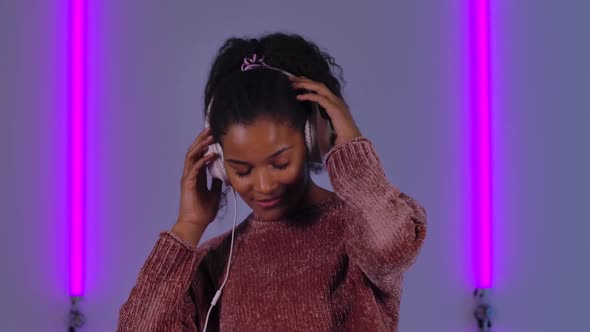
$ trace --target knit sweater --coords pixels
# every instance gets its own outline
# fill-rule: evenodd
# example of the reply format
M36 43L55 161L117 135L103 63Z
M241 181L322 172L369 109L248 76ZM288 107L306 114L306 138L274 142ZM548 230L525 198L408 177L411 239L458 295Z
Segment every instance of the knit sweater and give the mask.
M426 235L426 212L422 206L389 182L371 142L366 137L359 137L330 149L324 161L336 196L279 220L263 220L252 211L236 228L229 277L218 302L211 312L206 331L397 331L403 275L415 261ZM149 332L153 331L188 332L202 331L212 298L223 282L227 267L231 238L230 230L194 247L169 231L162 232L143 266L126 302L121 306L117 332Z

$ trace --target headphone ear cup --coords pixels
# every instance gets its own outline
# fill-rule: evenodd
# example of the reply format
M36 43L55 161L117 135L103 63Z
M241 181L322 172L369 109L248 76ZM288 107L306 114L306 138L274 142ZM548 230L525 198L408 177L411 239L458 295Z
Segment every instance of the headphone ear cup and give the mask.
M306 144L308 159L309 160L313 160L313 144L312 131L309 119L307 119L305 123L305 127L304 132Z
M207 163L207 167L212 177L222 180L223 183L228 186L231 186L229 180L225 171L224 164L223 152L222 148L219 143L215 143L208 146L205 156L212 154L216 154L219 156L217 158ZM209 118L211 107L213 103L214 97L212 97L207 108L205 119L205 128L210 128Z
M320 145L320 138L318 134L318 119L320 119L319 108L318 104L316 102L312 102L312 109L306 121L305 128L305 135L308 154L308 160L313 163L321 165L323 162L323 157Z
M226 185L230 186L229 180L225 171L223 159L223 152L221 146L217 143L215 143L210 145L205 155L206 156L212 154L217 154L218 156L217 158L211 161L207 165L207 167L212 176L213 177L221 180Z

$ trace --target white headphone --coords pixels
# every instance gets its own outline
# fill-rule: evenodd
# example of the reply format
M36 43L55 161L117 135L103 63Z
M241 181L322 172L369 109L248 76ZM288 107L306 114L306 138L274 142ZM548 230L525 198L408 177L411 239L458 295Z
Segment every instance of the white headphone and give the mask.
M309 162L319 164L323 164L323 158L333 145L332 139L334 135L334 131L328 116L321 113L317 102L311 102L313 109L306 121L304 131ZM224 184L231 186L224 165L224 161L222 148L219 143L214 143L209 146L205 156L212 154L217 154L220 156L206 165L213 177L222 180ZM205 120L205 128L209 128L209 124L210 111L214 98L213 96L207 108ZM280 69L266 65L262 67L273 69L282 72L288 76L295 76L290 73Z

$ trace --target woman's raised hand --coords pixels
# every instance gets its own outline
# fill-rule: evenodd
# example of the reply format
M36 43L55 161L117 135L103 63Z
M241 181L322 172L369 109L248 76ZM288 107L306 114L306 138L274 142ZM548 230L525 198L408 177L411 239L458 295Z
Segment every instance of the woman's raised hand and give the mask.
M211 161L217 158L218 154L212 154L204 156L209 145L213 143L213 139L209 128L205 128L197 137L188 150L185 160L183 173L180 184L181 184L180 206L177 224L181 224L183 229L200 228L202 231L214 220L219 208L221 195L222 181L213 177L211 190L207 186L206 164Z

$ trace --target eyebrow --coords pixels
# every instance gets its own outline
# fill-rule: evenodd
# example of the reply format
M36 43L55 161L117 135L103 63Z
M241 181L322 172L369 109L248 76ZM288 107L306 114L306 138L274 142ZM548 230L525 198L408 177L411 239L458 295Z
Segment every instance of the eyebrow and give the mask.
M280 149L269 156L268 155L267 159L270 159L280 154L285 151L290 149L294 147L293 146L289 146ZM229 162L237 164L250 165L250 163L243 161L232 159L226 159L227 162Z

